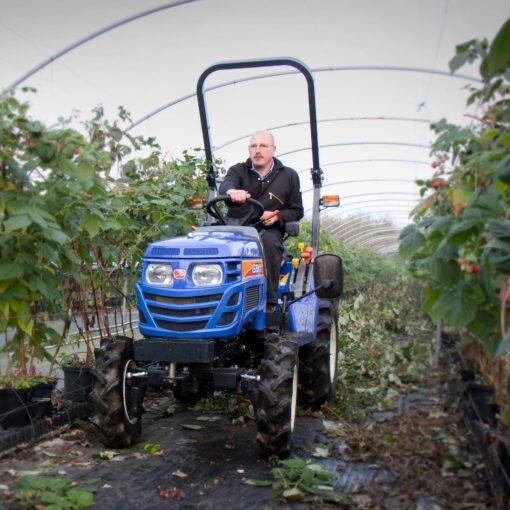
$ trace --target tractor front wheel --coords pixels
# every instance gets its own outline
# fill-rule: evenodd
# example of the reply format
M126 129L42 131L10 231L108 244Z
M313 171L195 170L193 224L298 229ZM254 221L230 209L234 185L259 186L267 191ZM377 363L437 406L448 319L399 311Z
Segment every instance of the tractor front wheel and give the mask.
M328 400L334 396L336 388L338 347L337 346L337 317L336 304L322 301L319 304L319 314L317 326L317 335L315 341L301 347L299 355L300 360L299 375L299 400L301 404L313 408L318 408Z
M298 380L297 357L297 343L273 333L265 342L265 353L261 365L260 378L256 412L257 428L257 442L261 453L265 456L276 455L282 458L286 457L290 454L296 412Z
M141 386L132 386L127 379L128 369L135 364L133 360L133 339L126 337L117 336L103 339L100 348L95 350L96 365L91 371L94 378L93 387L90 397L94 406L94 414L90 421L100 430L101 440L107 446L116 448L129 446L134 444L141 431L141 425L142 401L145 388Z

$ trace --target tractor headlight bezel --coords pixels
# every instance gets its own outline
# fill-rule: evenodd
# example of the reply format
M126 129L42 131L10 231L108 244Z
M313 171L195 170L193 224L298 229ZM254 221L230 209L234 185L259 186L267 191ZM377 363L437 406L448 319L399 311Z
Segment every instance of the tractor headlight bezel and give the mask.
M223 281L223 270L221 265L213 263L214 264L198 264L194 265L192 272L192 280L195 286L202 287L207 286L207 287L220 285Z
M146 268L145 273L145 278L147 283L151 285L166 286L173 286L173 269L171 265L167 263L149 263Z

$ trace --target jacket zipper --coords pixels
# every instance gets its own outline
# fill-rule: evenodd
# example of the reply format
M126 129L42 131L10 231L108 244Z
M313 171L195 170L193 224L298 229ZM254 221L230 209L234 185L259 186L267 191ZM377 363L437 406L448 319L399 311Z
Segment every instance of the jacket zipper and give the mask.
M279 201L281 205L284 205L284 202L271 192L268 192L269 198L272 199L274 198Z

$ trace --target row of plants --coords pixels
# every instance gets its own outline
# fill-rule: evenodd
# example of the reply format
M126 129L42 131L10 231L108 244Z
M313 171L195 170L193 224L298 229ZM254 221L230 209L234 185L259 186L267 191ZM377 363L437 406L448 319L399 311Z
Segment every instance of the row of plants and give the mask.
M337 415L347 420L357 420L375 410L384 410L392 407L394 396L416 390L433 363L434 337L433 326L420 311L419 287L403 272L386 281L376 281L369 287L340 303L339 318L339 351L337 392L332 405Z
M140 259L147 244L162 237L176 235L186 231L197 220L196 213L186 208L186 197L205 194L204 166L197 151L186 152L180 160L166 160L154 138L133 137L122 128L130 122L129 114L121 107L114 122L105 119L102 107L95 108L91 120L62 119L52 127L30 118L28 101L21 101L13 95L2 95L0 99L0 333L6 338L1 354L7 357L9 365L1 380L1 386L17 386L37 374L37 360L48 360L53 371L62 344L67 340L71 323L75 322L85 345L84 361L91 364L93 355L92 326L104 336L123 328L123 321L112 323L108 312L112 304L122 305L129 315L132 308L132 289L138 276ZM64 326L58 331L49 324L49 319L56 319Z
M382 280L386 281L401 272L402 266L401 261L395 258L383 255L366 246L354 245L347 245L336 235L330 232L336 225L334 221L328 223L328 230L321 228L319 243L319 251L338 254L342 258L345 276L344 281L344 292L351 293ZM311 223L302 221L300 227L300 235L296 238L288 238L288 255L298 257L299 253L296 247L300 242L308 243L311 235Z
M462 127L443 119L433 125L436 136L432 151L434 174L430 180L417 181L423 201L414 209L414 222L401 232L400 254L408 260L410 271L423 287L423 308L436 323L440 320L449 331L458 333L464 359L473 364L487 384L494 384L503 424L510 433L510 367L508 355L510 344L510 329L507 323L508 301L510 293L510 19L505 22L492 42L474 39L456 47L456 56L449 62L452 73L465 64L480 63L481 86L470 86L467 104L472 113L467 114L470 123Z

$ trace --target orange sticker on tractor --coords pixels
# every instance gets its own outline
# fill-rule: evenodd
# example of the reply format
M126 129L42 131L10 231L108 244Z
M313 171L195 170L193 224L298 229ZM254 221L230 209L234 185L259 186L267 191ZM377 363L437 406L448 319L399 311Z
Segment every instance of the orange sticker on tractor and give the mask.
M262 260L251 260L247 261L242 261L242 279L253 277L262 276L264 275L264 269Z
M279 285L283 287L286 286L287 283L289 278L289 273L282 275L280 275L279 281Z

